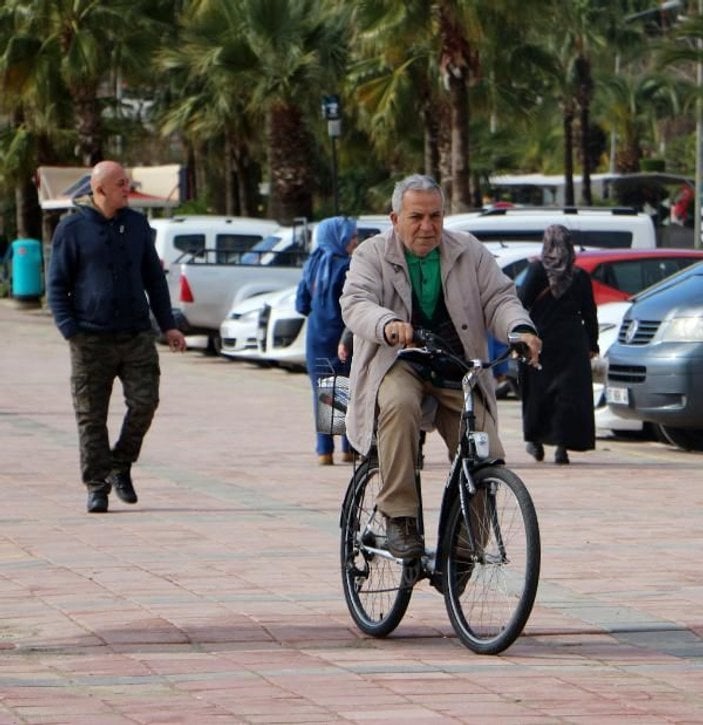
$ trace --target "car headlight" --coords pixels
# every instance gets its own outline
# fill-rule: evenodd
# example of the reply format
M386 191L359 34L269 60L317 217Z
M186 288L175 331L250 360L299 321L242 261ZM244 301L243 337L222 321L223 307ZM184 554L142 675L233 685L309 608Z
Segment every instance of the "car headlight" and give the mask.
M656 333L653 338L652 342L703 342L703 310L697 309L696 310L676 311L663 320Z
M247 321L257 321L258 319L259 309L257 308L244 313L238 313L234 312L230 315L230 319L234 320Z

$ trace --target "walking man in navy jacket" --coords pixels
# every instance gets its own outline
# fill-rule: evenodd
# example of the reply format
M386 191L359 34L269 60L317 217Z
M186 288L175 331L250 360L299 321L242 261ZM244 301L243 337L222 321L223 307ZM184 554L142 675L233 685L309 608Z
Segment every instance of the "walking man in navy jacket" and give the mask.
M131 466L137 460L145 434L149 428L159 401L160 367L150 315L150 308L172 351L185 351L185 337L175 326L168 289L146 217L128 206L131 182L123 167L115 161L102 161L93 168L91 178L91 200L59 223L53 236L48 285L48 299L57 327L70 345L72 398L78 427L82 481L88 489L87 509L88 513L105 513L108 508L108 496L112 488L122 501L132 504L138 501L131 477ZM109 404L115 377L121 380L127 409L117 441L110 447L107 423Z

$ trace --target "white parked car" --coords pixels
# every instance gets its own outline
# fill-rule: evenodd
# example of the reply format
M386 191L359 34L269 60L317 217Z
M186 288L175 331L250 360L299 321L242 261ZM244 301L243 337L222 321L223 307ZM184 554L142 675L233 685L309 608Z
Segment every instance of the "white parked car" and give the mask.
M257 332L259 324L259 316L261 308L267 303L284 293L284 291L278 291L254 295L234 304L227 316L220 326L221 347L220 352L224 357L243 359L259 359L260 355L257 343Z
M599 341L600 353L599 357L592 360L593 386L596 432L600 436L613 434L617 435L639 433L643 432L644 427L641 421L622 417L608 407L605 397L605 382L607 378L607 352L609 348L616 340L622 320L631 303L630 301L606 302L597 306L599 330Z
M282 292L279 297L268 300L259 311L257 338L260 357L286 368L296 370L306 370L305 339L307 324L307 318L295 310L295 302L297 290L296 286Z
M305 355L305 337L307 326L307 319L295 310L295 301L297 286L277 299L268 301L260 312L259 327L259 351L262 358L286 368L304 370L306 366ZM383 215L362 215L357 218L357 229L361 241L391 228L390 217ZM316 228L312 238L312 249L317 246Z

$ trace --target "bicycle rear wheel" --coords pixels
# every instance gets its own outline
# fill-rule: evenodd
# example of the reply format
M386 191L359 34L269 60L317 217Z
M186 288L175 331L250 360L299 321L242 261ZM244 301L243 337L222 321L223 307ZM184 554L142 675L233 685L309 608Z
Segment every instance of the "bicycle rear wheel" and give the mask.
M443 568L443 588L446 606L451 623L463 644L475 652L482 654L496 654L510 646L521 633L530 615L538 587L541 550L538 523L533 503L525 486L514 473L504 467L494 466L477 471L474 478L477 490L469 504L470 536L466 526L459 497L455 500L449 517L444 549L446 556Z
M346 496L341 515L341 563L342 579L345 597L351 616L360 630L371 636L382 637L393 631L399 624L407 609L412 593L411 577L404 566L395 560L374 552L369 549L384 549L386 540L385 521L382 515L374 506L381 484L377 460L367 459L358 468L350 484L350 490Z

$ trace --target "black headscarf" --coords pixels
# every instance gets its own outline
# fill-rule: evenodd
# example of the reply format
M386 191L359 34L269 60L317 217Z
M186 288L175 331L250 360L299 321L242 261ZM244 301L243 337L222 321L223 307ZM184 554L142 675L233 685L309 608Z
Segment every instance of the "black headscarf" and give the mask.
M575 255L570 231L562 225L555 224L546 228L543 237L542 264L546 272L551 293L557 299L561 297L571 284L573 277L573 266Z

